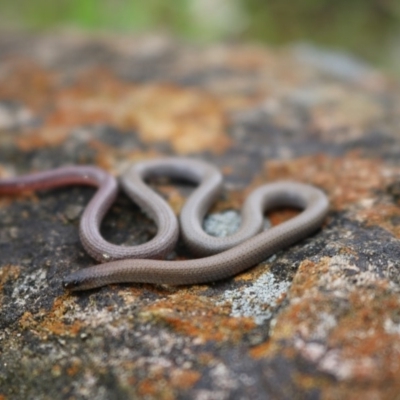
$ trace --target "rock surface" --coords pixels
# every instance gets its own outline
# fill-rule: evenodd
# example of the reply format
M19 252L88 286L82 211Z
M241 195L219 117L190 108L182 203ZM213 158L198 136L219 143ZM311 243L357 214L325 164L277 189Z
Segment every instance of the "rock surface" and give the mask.
M60 284L64 274L96 263L84 251L78 239L78 219L94 191L84 187L67 188L0 199L0 400L19 399L267 399L400 399L400 345L400 161L400 94L397 82L346 56L305 46L277 50L251 45L212 45L205 47L185 45L164 37L87 37L78 35L22 36L2 34L0 41L0 178L72 163L98 165L117 175L133 161L165 155L189 155L212 161L224 171L227 189L212 211L217 213L212 230L229 231L229 224L238 224L234 214L220 212L238 208L249 190L263 182L286 178L314 184L326 191L332 206L323 230L234 278L212 284L178 288L140 284L116 285L78 294L65 293ZM103 236L115 243L133 244L147 241L155 232L155 225L121 193L102 225ZM162 183L157 186L177 212L190 188ZM294 215L290 209L269 214L272 225ZM180 244L172 257L191 257Z

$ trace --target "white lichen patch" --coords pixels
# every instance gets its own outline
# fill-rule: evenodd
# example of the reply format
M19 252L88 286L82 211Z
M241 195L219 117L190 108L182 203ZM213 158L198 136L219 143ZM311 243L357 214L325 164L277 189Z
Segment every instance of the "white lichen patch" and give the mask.
M213 236L220 237L225 237L233 234L240 228L241 222L241 217L240 213L234 210L228 210L222 212L210 214L205 217L203 224L203 229L209 234ZM266 217L264 220L264 225L263 229L267 229L271 226L270 222Z
M325 312L318 312L316 308L315 321L313 325L313 329L307 333L308 337L313 340L317 341L320 340L324 340L328 336L332 329L334 329L337 325L337 321L334 315L329 314Z
M131 323L130 318L117 313L111 308L105 307L99 310L95 303L91 303L83 310L79 308L72 308L65 313L64 317L64 321L71 323L78 320L84 324L86 328L96 329L100 327L109 333L112 337L118 337Z
M394 335L400 335L400 324L398 323L393 322L390 318L386 318L384 322L384 329L387 334Z
M342 381L356 378L370 379L377 372L377 364L372 357L360 357L356 359L350 359L345 357L340 350L330 350L322 357L318 364L319 369L336 377L337 379Z
M395 283L389 281L388 277L389 273L382 272L379 265L385 261L381 260L366 263L361 270L352 259L351 255L340 254L329 258L323 258L322 261L326 262L329 267L325 273L320 275L318 280L318 284L307 294L312 295L320 290L320 288L331 291L337 297L347 299L350 292L357 291L361 288L367 288L380 283L384 283L388 285L391 290L398 290ZM392 262L388 261L387 271L396 267Z
M222 363L217 363L210 371L210 377L214 382L215 386L220 389L232 389L237 388L240 383L237 380L232 372L226 365Z
M205 231L209 234L213 236L220 237L225 237L231 235L239 229L241 222L241 218L239 213L233 210L229 210L223 212L211 214L207 216L204 220L203 227Z
M268 272L261 276L250 286L239 289L225 291L218 304L223 304L227 302L231 303L231 316L238 317L253 317L256 324L261 324L272 317L274 308L276 308L278 299L287 293L291 283L286 281L278 281L272 273Z
M323 343L315 342L307 342L297 336L294 340L294 346L301 354L306 360L316 363L324 356L327 351L327 347Z
M24 274L20 281L15 286L12 295L13 303L22 308L26 306L28 303L32 303L32 297L39 293L43 293L48 287L47 278L46 280L47 271L44 269L37 269L37 270Z

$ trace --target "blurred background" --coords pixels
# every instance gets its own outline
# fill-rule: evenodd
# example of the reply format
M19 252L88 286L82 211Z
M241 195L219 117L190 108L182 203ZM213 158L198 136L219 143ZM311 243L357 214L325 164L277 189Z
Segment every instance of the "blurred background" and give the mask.
M0 0L0 30L30 30L39 31L55 29L72 29L137 33L150 32L165 32L191 41L243 40L261 42L274 45L298 42L307 42L334 49L347 51L377 65L396 72L400 69L400 0L295 0L291 1L273 0L148 0L144 1L134 0Z

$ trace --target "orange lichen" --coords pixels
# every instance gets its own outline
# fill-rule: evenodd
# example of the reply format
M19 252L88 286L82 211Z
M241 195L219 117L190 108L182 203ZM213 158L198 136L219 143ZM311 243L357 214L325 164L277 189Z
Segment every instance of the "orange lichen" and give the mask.
M322 400L338 400L342 399L351 400L358 400L360 399L369 400L381 399L386 400L398 400L399 389L398 385L393 385L389 382L378 386L377 388L372 382L371 384L365 383L359 386L352 383L342 382L337 382L333 385L329 385L329 390L324 390L322 394Z
M289 209L282 209L284 210L274 211L270 212L268 215L269 220L272 226L274 226L284 222L298 215L298 211L293 210Z
M290 179L313 184L322 188L328 194L332 209L344 210L354 205L354 218L368 226L375 225L387 230L400 239L400 207L394 200L386 198L381 200L376 197L376 192L386 188L392 183L400 171L396 168L388 168L379 160L373 160L360 157L355 151L343 157L336 158L324 155L309 156L287 161L270 161L266 163L263 176L268 176L268 180ZM271 220L275 225L275 215L278 216L276 222L282 222L278 219L284 215L281 211L275 214L271 214ZM252 187L262 183L266 180L260 177L254 181Z
M121 159L125 160L129 160L136 151L128 151L124 149L119 149L104 143L99 140L90 140L88 144L90 148L94 149L96 151L95 164L100 167L108 171L113 173L117 173L114 167Z
M287 162L279 161L268 162L266 168L268 175L271 179L293 179L314 184L324 189L329 197L332 208L339 210L345 209L352 205L356 205L355 218L361 222L371 225L379 226L387 230L397 237L400 238L400 224L395 223L400 217L400 206L385 199L380 201L376 199L376 191L380 191L388 186L398 174L399 170L394 168L390 169L386 168L381 161L368 159L359 156L355 153L350 153L344 157L336 158L321 155L304 157Z
M201 377L201 374L197 371L190 370L176 369L171 372L171 375L170 382L172 386L181 389L188 389L194 385Z
M59 83L57 75L49 70L45 70L37 64L29 60L17 59L5 65L5 72L2 77L0 88L0 98L11 100L16 100L36 111L40 111L51 104L55 94Z
M61 125L59 126L47 127L43 127L42 129L30 131L16 138L16 143L18 147L21 151L29 151L30 149L53 146L61 145L66 139L69 133L67 129Z
M6 265L0 269L0 290L1 290L5 283L10 280L14 280L18 278L22 269L18 266L12 265Z
M138 394L142 397L141 398L149 396L162 400L172 400L176 397L171 389L168 385L168 381L164 377L160 377L156 378L153 376L143 380L136 384Z
M362 93L349 91L347 87L335 85L325 87L319 91L320 103L314 106L310 111L310 121L311 129L324 133L325 132L339 131L345 129L347 139L350 135L352 139L364 135L365 127L373 121L381 119L385 111L380 103L374 99Z
M299 268L288 295L290 303L277 317L270 341L253 348L250 353L254 358L269 357L279 354L292 358L299 355L316 364L320 370L336 375L340 380L358 384L386 382L397 383L400 372L400 348L398 344L400 336L400 327L398 323L400 300L396 294L390 291L388 281L379 278L361 287L353 287L343 274L343 269L347 266L337 267L337 261L326 257L318 263L304 261ZM340 311L337 310L338 295L337 291L342 291L341 302L346 302L347 306ZM325 291L320 291L318 287L328 280L336 292L325 287ZM324 385L315 377L308 378L314 380L315 385ZM327 342L323 345L318 341L325 337ZM347 398L345 388L341 398ZM336 268L332 268L332 262L336 262ZM298 383L303 385L303 376ZM342 283L335 285L335 280ZM341 261L346 264L346 258Z
M287 179L310 183L322 188L328 193L333 209L343 209L354 203L360 202L373 196L374 191L383 187L390 181L390 176L385 175L385 170L381 161L368 159L360 157L357 153L349 153L348 155L336 158L324 155L316 155L303 157L290 161L270 161L265 164L265 174L270 180Z
M74 129L85 125L102 124L114 125L123 131L135 129L144 142L152 143L162 141L169 142L176 152L182 154L207 150L215 152L221 152L226 149L230 142L226 133L226 122L225 109L218 99L209 93L196 89L187 89L172 85L161 84L153 85L148 84L138 85L120 82L107 70L95 70L85 74L68 88L63 88L55 78L47 78L48 71L36 69L31 72L25 70L26 92L30 93L43 85L43 99L35 105L37 112L45 112L42 125L39 130L28 131L17 139L17 143L22 150L59 145ZM22 88L12 79L4 82L3 88L0 92L0 98L11 98L19 93L19 98L29 106L33 105L30 97L21 98Z
M10 280L16 280L19 276L21 272L21 270L19 266L10 265L6 265L0 269L0 306L1 306L3 299L3 288L6 283Z
M249 353L252 357L257 358L262 358L268 356L270 353L271 355L271 350L272 344L271 346L271 341L267 341L260 344L251 348L249 351Z
M377 203L358 211L356 217L357 219L367 224L368 226L377 225L387 230L391 233L398 238L400 238L400 224L393 223L400 220L400 206L397 204L387 204Z
M201 341L214 340L229 340L237 342L248 332L255 326L254 321L250 318L234 318L229 316L229 309L223 310L220 306L216 308L215 304L206 298L189 292L180 292L167 298L167 299L156 302L148 307L144 311L145 315L153 317L165 322L177 332L187 335L194 336Z
M400 300L398 296L388 291L384 286L375 286L373 291L369 290L361 290L352 292L349 297L350 312L342 317L339 324L333 329L328 339L328 346L341 349L341 357L345 363L348 360L368 360L368 364L364 363L355 363L351 365L351 376L355 381L382 382L386 380L397 380L400 373L400 348L398 344L400 337L400 326L392 320L398 320L400 305Z
M174 390L184 390L189 389L201 378L201 374L199 372L187 369L167 369L161 366L154 365L149 368L148 377L138 382L133 377L128 379L129 383L135 385L140 396L151 396L162 399L167 400L175 398Z
M82 327L83 323L77 320L70 324L68 324L63 321L63 316L68 308L71 299L64 296L55 300L52 309L49 311L41 311L34 315L28 311L22 315L19 321L19 325L24 329L28 329L43 338L47 338L48 334L53 334L59 336L76 336L80 331Z
M244 281L255 282L262 274L266 273L267 270L264 264L259 265L251 268L240 273L234 277L235 282L236 281Z
M155 382L151 379L144 379L146 380L141 381L138 386L138 390L141 395L154 395L158 392L157 383L158 382Z
M80 359L76 358L71 361L71 365L68 367L66 371L69 376L76 376L81 369L82 365L82 361Z
M223 151L229 143L225 130L225 119L223 110L215 99L203 92L197 90L180 88L170 85L152 85L134 89L121 101L120 114L120 122L127 127L135 127L143 141L148 142L170 141L175 151L181 154L204 150Z
M300 297L304 295L308 291L316 288L319 281L320 276L327 273L329 269L329 258L323 258L319 263L315 263L311 261L307 260L301 262L298 269L293 281L290 292L291 296Z

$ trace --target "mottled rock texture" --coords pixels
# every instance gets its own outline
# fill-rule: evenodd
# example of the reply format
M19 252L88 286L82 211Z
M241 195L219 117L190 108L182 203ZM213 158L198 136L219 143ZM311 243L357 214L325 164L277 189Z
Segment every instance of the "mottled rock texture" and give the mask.
M98 165L117 175L133 161L166 155L189 155L213 162L225 172L226 188L213 212L238 209L245 195L256 185L278 179L292 179L317 185L325 190L331 201L331 210L322 230L237 277L212 284L178 288L140 284L116 285L78 294L66 293L59 284L64 274L96 263L84 251L78 239L78 220L94 189L77 187L0 198L0 399L253 399L400 399L400 133L400 94L397 82L346 56L305 46L275 50L255 45L188 45L163 37L87 37L78 35L26 36L0 35L0 178L72 163ZM131 244L147 241L155 232L155 225L121 193L102 225L103 236L114 243ZM178 213L190 187L162 182L156 186ZM268 215L273 225L293 215L293 210L278 210ZM212 223L214 232L217 224L237 223L232 213L221 213ZM191 258L181 244L171 257Z

